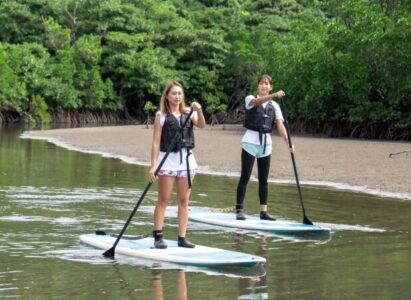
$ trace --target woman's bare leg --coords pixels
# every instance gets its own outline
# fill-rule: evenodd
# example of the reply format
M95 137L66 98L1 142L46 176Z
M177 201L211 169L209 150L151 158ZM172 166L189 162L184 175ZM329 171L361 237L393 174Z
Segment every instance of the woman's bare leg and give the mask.
M164 224L164 220L165 210L167 206L173 187L175 181L175 177L167 176L159 176L158 183L158 197L155 208L154 213L154 230L162 230Z
M178 218L179 228L178 233L180 237L185 237L187 228L188 220L188 216L189 198L191 193L191 189L189 189L188 185L188 181L186 177L181 177L176 179L177 195L178 214Z

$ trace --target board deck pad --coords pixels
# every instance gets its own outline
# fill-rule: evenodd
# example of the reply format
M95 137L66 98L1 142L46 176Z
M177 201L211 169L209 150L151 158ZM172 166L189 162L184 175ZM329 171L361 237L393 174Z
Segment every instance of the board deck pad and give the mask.
M198 245L194 248L188 248L178 247L177 242L170 240L165 240L168 246L166 249L156 249L153 247L154 239L150 237L144 237L140 239L120 239L114 251L119 254L152 260L172 263L184 265L210 267L222 267L231 266L252 267L266 262L265 258L258 256L235 251L227 250L211 247ZM103 250L107 250L111 248L116 240L116 237L109 235L91 234L80 235L80 241L84 244Z
M236 215L233 213L207 212L190 212L189 216L189 220L197 222L226 227L248 230L255 231L262 231L277 234L283 234L314 233L330 233L330 228L315 225L304 224L300 222L285 220L277 220L273 221L267 220L261 220L259 217L247 215L245 220L236 220Z

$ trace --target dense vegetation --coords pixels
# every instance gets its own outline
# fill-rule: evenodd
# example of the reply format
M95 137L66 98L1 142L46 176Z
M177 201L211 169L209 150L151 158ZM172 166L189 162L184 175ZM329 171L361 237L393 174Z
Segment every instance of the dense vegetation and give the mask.
M165 82L176 78L184 83L188 99L203 102L210 117L239 122L242 116L244 96L255 91L257 77L263 73L271 74L275 81L275 88L285 90L288 116L295 131L324 133L330 136L347 136L390 139L411 139L411 3L404 0L136 0L1 0L0 8L0 122L20 119L45 121L67 119L72 115L83 114L86 121L96 119L116 120L134 116L143 120L145 102L150 101L157 106Z

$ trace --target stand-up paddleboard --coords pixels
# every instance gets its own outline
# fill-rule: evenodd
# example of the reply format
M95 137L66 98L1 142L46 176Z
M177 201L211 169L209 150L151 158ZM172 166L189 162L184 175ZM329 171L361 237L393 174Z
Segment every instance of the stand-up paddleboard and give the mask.
M265 258L244 253L216 248L198 245L194 248L189 248L177 247L177 241L165 240L168 246L166 249L156 249L153 247L154 239L150 237L133 238L125 237L120 240L115 249L116 253L129 256L184 265L207 267L220 267L233 266L252 267L266 262ZM99 249L106 250L110 249L116 240L116 236L100 234L86 234L80 236L80 242Z
M277 234L293 234L312 233L321 234L330 232L330 228L321 227L317 225L309 225L293 221L281 220L270 221L268 220L260 220L260 218L255 216L246 216L246 220L236 220L236 215L233 213L205 212L190 212L189 219L192 221L204 223L212 225L241 229L253 231L262 231Z

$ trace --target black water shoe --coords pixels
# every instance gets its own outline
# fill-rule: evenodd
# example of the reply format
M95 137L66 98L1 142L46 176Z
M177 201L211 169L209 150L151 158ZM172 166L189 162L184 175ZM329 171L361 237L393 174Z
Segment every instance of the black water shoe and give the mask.
M180 247L189 248L193 248L196 246L190 242L184 237L178 237L178 246Z
M157 249L165 249L167 248L167 244L166 243L163 239L163 231L161 230L155 230L153 231L154 243L154 247Z
M260 219L263 220L267 220L274 221L277 219L267 213L266 211L261 211L260 214Z
M167 243L161 238L162 239L155 240L154 243L154 247L157 249L166 249L167 247Z
M236 216L236 220L246 220L246 217L242 210L237 210Z

